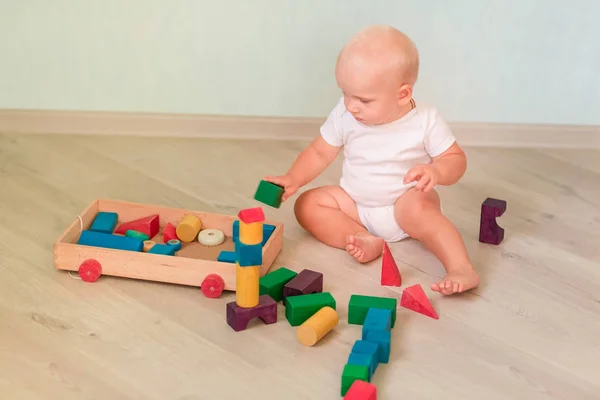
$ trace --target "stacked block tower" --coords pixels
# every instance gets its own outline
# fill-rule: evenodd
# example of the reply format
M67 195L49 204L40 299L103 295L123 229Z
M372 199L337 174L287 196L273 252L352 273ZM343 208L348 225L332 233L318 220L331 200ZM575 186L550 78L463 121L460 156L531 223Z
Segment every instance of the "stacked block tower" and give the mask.
M276 323L277 319L277 303L269 294L259 295L259 286L260 270L262 263L264 211L259 207L239 211L238 217L239 237L235 242L236 284L236 301L227 304L227 322L236 332L246 329L247 325L253 318L258 317L266 324Z

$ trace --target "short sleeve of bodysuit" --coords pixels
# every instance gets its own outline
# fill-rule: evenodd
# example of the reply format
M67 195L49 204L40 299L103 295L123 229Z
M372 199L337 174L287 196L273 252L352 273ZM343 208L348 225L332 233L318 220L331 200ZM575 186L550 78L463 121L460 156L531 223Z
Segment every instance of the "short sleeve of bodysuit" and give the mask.
M424 138L425 148L430 157L435 157L441 154L454 144L456 140L455 137L449 127L436 108L429 108L426 113L424 124Z
M330 113L320 129L320 132L324 140L332 146L340 147L344 144L343 123L342 119L346 110L342 98L336 105Z

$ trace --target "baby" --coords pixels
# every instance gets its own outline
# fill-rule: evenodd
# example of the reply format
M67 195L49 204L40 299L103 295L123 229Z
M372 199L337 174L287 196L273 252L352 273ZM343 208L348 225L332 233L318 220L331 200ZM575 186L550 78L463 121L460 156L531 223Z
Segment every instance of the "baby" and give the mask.
M415 45L406 35L389 26L370 26L353 37L340 52L335 69L337 83L343 95L320 129L320 133L299 156L284 176L268 176L264 179L284 187L283 202L314 179L334 161L343 148L344 153L343 170L339 185L318 187L302 193L296 201L294 211L300 225L325 244L345 250L360 262L369 262L381 255L384 241L393 242L411 237L421 242L436 255L448 273L440 282L432 284L432 290L448 295L477 287L480 279L470 261L463 241L456 228L441 212L439 196L434 189L436 185L452 185L462 177L466 169L466 158L447 125L435 108L415 101L412 96L419 69L419 56Z

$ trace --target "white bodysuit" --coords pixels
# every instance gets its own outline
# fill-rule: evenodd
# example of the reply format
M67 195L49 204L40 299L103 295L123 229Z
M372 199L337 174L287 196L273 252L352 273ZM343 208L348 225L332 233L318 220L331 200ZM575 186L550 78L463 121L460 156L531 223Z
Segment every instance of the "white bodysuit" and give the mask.
M401 240L408 236L397 224L394 217L394 204L400 196L418 182L403 183L404 176L414 165L431 163L433 157L440 155L456 141L454 135L435 107L423 104L419 104L400 119L384 125L368 126L358 121L345 109L343 97L331 112L320 130L325 141L334 146L343 146L344 158L340 185L356 203L361 222L372 234L381 237L390 242Z

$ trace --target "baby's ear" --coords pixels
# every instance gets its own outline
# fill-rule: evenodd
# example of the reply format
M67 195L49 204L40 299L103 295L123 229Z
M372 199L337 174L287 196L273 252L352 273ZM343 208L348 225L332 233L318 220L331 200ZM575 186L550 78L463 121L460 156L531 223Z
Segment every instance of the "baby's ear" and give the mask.
M412 85L406 84L404 84L399 88L398 93L398 101L401 103L405 103L409 102L412 98L413 93L413 89Z

